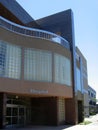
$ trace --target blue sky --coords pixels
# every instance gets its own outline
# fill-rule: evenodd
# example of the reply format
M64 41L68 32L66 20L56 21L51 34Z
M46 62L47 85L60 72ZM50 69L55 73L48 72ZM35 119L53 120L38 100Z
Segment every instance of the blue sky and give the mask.
M75 39L76 47L77 45L87 60L88 72L88 84L92 87L97 91L97 100L98 98L98 0L17 0L20 4L34 19L38 19L42 17L43 17L66 10L67 9L72 9L74 16L74 23L75 35Z

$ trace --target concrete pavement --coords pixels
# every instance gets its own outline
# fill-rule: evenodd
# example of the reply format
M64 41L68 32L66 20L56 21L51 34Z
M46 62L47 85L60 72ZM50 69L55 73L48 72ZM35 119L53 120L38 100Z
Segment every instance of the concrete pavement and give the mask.
M69 127L63 126L54 127L46 126L36 126L25 128L20 128L12 129L14 128L8 129L6 130L98 130L98 125L76 125L74 126Z
M33 126L25 128L16 128L12 129L14 128L10 129L5 129L8 130L98 130L98 114L94 116L90 116L89 118L85 118L85 121L89 121L93 122L87 125L78 125L70 126L66 125L60 126Z
M97 126L91 125L77 125L64 129L61 130L98 130L98 124Z
M85 118L85 121L90 121L93 122L88 125L97 125L98 127L98 114L97 114L93 116L88 117L90 118Z

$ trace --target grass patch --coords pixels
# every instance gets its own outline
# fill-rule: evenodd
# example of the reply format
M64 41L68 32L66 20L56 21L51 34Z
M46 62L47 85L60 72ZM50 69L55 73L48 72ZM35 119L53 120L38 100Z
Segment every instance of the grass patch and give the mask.
M89 121L84 121L79 124L81 125L87 125L93 122Z

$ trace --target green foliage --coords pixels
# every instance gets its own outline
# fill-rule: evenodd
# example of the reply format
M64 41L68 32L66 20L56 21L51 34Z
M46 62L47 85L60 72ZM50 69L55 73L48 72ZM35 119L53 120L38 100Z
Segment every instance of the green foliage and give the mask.
M81 125L87 125L93 122L89 121L84 121L79 124Z
M92 111L91 110L90 115L96 115L96 112Z

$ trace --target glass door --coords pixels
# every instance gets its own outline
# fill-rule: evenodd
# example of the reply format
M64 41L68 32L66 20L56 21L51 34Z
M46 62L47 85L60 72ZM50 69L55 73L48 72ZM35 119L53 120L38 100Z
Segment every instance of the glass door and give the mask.
M19 126L22 126L26 124L26 108L22 106L21 105L18 109L18 122Z
M13 105L7 105L6 116L6 123L7 127L17 127L24 126L26 122L26 114L25 110L26 112L26 107L25 106Z

